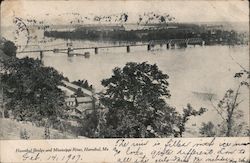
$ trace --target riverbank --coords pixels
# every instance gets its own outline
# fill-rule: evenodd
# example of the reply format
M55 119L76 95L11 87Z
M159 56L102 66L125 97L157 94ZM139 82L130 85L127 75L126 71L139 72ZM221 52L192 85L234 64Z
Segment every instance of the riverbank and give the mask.
M67 39L74 40L80 40L103 41L116 41L139 42L147 42L153 40L161 40L165 41L171 39L178 39L199 38L205 41L206 45L234 45L247 44L248 40L247 33L243 32L237 32L233 30L224 29L224 26L213 26L190 24L176 24L172 25L166 24L156 25L158 24L154 24L146 28L138 29L126 29L126 26L112 26L112 27L100 25L86 26L81 26L77 28L70 30L63 30L65 31L58 30L54 30L44 31L44 36L46 37ZM140 25L137 26L140 27Z

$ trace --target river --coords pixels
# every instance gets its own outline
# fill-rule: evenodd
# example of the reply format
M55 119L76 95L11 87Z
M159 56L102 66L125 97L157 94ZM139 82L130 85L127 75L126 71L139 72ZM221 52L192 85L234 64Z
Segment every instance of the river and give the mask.
M210 101L205 97L205 93L209 93L214 94L214 98L218 100L222 98L227 89L231 88L235 89L238 83L234 78L234 74L240 71L241 67L235 62L239 63L248 70L249 64L249 51L248 46L203 46L193 46L183 49L173 49L167 50L165 44L163 47L157 46L152 51L147 51L147 47L131 47L131 53L126 53L126 47L107 49L99 49L98 55L94 54L94 50L90 50L90 58L86 58L79 56L73 57L69 57L64 53L56 53L48 52L44 53L43 61L45 66L52 66L65 76L69 78L70 81L81 79L87 79L89 83L93 85L97 92L104 89L101 84L101 79L109 78L112 74L112 70L116 67L122 67L128 62L147 62L152 64L156 63L163 72L168 74L170 78L169 78L171 97L168 101L169 104L176 107L179 112L189 103L196 108L205 107L209 110L202 116L193 118L189 125L191 129L193 127L198 133L196 125L200 125L201 122L211 121L220 123L220 118L211 105ZM249 123L249 93L246 87L241 92L240 98L244 99L239 108L244 111L245 115L244 119ZM87 41L73 41L73 46L79 47L80 46L109 45L113 45L114 43L95 42ZM61 45L65 47L66 41L61 39L57 39L43 46L43 48L59 48ZM29 57L38 57L40 54L33 54ZM79 50L74 52L84 53L84 50ZM28 54L19 54L19 58ZM216 100L214 100L214 104L217 104Z

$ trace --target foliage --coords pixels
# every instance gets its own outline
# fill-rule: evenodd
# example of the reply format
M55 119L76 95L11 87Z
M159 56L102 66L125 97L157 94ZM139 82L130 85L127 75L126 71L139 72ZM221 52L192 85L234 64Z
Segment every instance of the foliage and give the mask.
M219 136L221 137L226 136L228 129L227 123L223 122L224 123L217 124L217 125L212 122L209 121L208 123L202 123L202 127L200 129L200 133L202 136L209 137ZM231 137L248 136L249 136L249 128L242 118L243 118L243 112L239 110L236 111L238 112L234 113L234 119L237 119L237 121L232 121L232 126L231 131L229 136Z
M74 84L83 88L90 90L90 91L94 89L92 88L93 86L88 84L88 81L86 80L79 80L77 81L73 81L72 84ZM80 93L80 90L77 92Z
M80 119L79 121L81 125L80 130L80 135L83 135L89 137L97 137L97 129L99 118L98 112L95 110L91 113L87 114Z
M220 108L221 112L224 111L226 112L226 116L225 121L226 119L227 127L226 136L232 136L231 132L233 123L233 120L234 110L237 108L238 104L236 104L236 100L238 95L238 93L233 91L234 90L230 89L228 90L227 90L222 100L219 102L218 107Z
M201 111L194 111L190 106L183 116L179 115L174 108L170 106L165 102L170 96L167 79L169 78L167 74L162 73L156 64L152 65L145 62L139 63L129 62L122 68L115 68L111 77L102 81L102 85L107 88L100 97L100 101L103 106L108 109L104 119L100 125L100 137L165 137L173 135L177 136L180 132L175 129L182 126L182 133L185 127L184 124L188 120L188 116L202 114Z
M82 88L78 88L74 94L76 97L84 97L84 94L82 90L80 89Z
M187 108L185 108L183 109L183 113L180 117L180 120L178 124L179 132L179 136L182 137L183 133L184 131L185 133L185 125L190 118L192 116L196 116L200 115L199 116L203 114L206 110L205 108L200 108L198 111L194 109L193 108L190 104L187 104Z
M26 139L26 140L30 138L30 137L26 129L24 129L20 131L20 138L22 139Z
M240 92L243 86L246 86L249 90L250 86L249 82L250 76L250 75L249 71L248 71L243 68L243 70L235 74L234 78L238 79L239 83L236 89L228 89L225 94L224 96L219 102L217 106L212 105L222 119L222 123L220 126L220 131L217 135L230 137L228 136L238 136L244 133L246 129L247 125L244 121L240 121L242 120L244 115L242 111L240 109L239 111L239 106L243 101L245 99L241 99L240 94Z
M243 68L244 69L239 72L237 74L236 72L234 78L238 78L240 81L240 86L244 86L248 87L249 90L250 88L250 80L249 82L250 78L250 72Z
M4 41L3 49L2 49L5 54L11 57L16 57L16 52L17 48L14 43L10 41L6 41L5 43Z
M50 139L50 132L49 125L45 125L44 136L45 139Z
M127 63L123 69L117 68L113 70L113 75L111 78L103 80L102 85L108 88L103 94L100 99L101 103L107 108L110 109L106 115L106 123L105 128L112 131L104 133L104 137L147 137L148 134L149 136L148 125L155 131L160 130L160 126L157 126L156 122L160 117L161 112L165 106L165 102L162 97L170 97L169 90L167 89L168 85L167 78L168 80L168 75L161 72L155 64L153 65L148 64L145 62L139 64L131 62L132 63Z
M242 72L236 73L234 77L239 79L240 82L236 90L231 89L227 90L223 98L218 104L219 110L220 108L221 113L225 112L226 114L224 119L226 123L226 136L233 136L237 135L238 132L232 129L236 126L237 126L236 129L238 128L238 129L242 127L244 125L238 123L239 119L243 117L243 114L238 108L240 104L243 100L241 100L239 96L240 94L240 90L242 86L247 86L245 87L250 88L249 82L250 76L249 71L245 70L240 71Z
M206 137L212 137L216 136L216 129L214 124L210 121L208 123L204 123L203 121L202 126L200 129L200 134Z
M250 136L250 131L249 127L248 127L245 132L244 135L248 136L249 138Z
M27 57L21 59L11 58L3 62L4 68L4 72L2 76L2 81L4 88L4 93L8 98L6 106L8 110L12 111L15 118L19 120L40 121L44 118L48 118L51 120L56 120L58 116L60 116L63 110L64 104L64 93L56 87L61 84L61 80L63 79L63 76L59 74L56 70L50 67L42 67L40 60L35 60Z
M92 105L91 110L85 110L85 111L82 115L79 120L80 127L79 132L80 130L80 135L81 135L93 138L95 137L99 137L99 130L98 128L99 122L102 118L102 108L101 110L99 103L98 104L96 100L97 100L95 96L94 95L90 98L92 98ZM89 107L88 109L90 109Z

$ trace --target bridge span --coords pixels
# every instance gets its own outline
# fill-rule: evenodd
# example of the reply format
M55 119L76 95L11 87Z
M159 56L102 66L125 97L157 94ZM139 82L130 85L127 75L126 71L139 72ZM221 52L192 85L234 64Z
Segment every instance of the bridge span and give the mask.
M18 53L40 53L40 59L42 59L45 52L63 53L67 53L70 58L70 56L79 55L86 56L90 54L88 53L81 54L77 53L75 53L72 51L77 50L94 50L94 53L97 54L99 49L116 48L122 47L126 47L127 54L128 52L129 54L131 46L132 47L139 46L146 46L148 51L150 51L155 45L159 45L161 46L166 45L166 49L171 49L176 47L178 46L186 48L188 45L200 45L202 46L206 43L200 38L188 38L186 39L179 39L159 40L152 40L146 43L139 43L141 44L132 43L121 45L114 45L100 46L80 47L73 47L69 46L66 48L61 48L47 49L43 49L29 50L17 52Z

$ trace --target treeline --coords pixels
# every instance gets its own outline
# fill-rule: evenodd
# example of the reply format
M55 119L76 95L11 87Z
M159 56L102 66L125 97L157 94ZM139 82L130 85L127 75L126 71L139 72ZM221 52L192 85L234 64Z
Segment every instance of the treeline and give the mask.
M79 39L80 40L84 40L101 41L99 40L108 41L125 41L136 42L140 41L145 42L152 40L162 40L175 39L198 38L202 38L207 45L222 44L232 45L241 44L245 44L248 42L244 39L247 37L245 33L238 33L232 30L228 31L220 29L216 29L210 30L204 28L195 26L196 27L180 28L171 28L167 29L163 28L156 29L134 30L129 31L123 30L114 30L116 31L108 30L104 31L98 30L92 29L94 30L85 29L83 28L72 31L45 31L44 34L47 37L51 37L67 39L75 40Z

